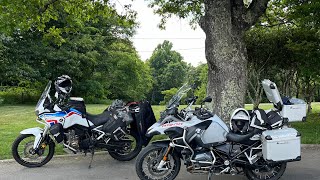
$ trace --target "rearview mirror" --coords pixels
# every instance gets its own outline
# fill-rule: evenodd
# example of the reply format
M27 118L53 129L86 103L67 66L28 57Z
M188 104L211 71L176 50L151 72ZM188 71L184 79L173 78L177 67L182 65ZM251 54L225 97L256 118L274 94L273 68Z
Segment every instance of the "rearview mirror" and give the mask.
M202 102L204 103L205 102L212 102L212 98L210 96L206 97Z

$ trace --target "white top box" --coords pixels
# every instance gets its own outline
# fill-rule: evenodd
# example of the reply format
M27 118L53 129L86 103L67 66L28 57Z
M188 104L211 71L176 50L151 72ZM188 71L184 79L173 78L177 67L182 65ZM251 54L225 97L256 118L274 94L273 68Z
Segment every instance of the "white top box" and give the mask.
M295 101L290 103L292 104L284 104L281 97L277 87L275 83L267 79L266 79L262 81L262 83L263 87L269 101L274 104L275 108L279 110L282 117L285 121L290 122L301 121L305 121L307 112L306 111L307 106L305 102L302 100L294 98L290 99L290 101Z

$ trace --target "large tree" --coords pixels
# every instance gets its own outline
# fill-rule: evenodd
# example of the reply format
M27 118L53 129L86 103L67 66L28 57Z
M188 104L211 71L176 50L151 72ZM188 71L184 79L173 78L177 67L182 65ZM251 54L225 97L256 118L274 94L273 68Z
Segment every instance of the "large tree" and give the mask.
M162 1L164 0L150 0L150 6L154 8L156 13L160 14L163 18L162 23L165 23L166 19L172 15L176 15L181 18L186 18L191 16L193 22L198 23L206 34L205 49L208 68L208 79L207 94L213 96L213 101L212 105L214 112L221 116L226 121L233 109L244 105L244 99L246 91L246 87L247 53L243 37L246 30L256 23L261 15L265 12L269 0L253 0L249 5L240 0L202 0L198 1L180 0Z
M176 88L181 86L184 81L186 80L187 70L188 67L186 62L182 61L183 57L176 51L172 50L173 44L168 41L164 41L163 43L158 45L153 52L152 56L150 58L147 62L151 68L154 81L153 88L151 92L150 97L153 103L158 104L163 100L164 96L160 91L168 90L172 88Z
M125 100L139 100L143 99L150 89L152 84L152 80L149 67L140 59L132 43L128 38L133 35L136 25L134 16L130 17L118 14L110 4L101 1L97 2L89 1L68 1L62 0L46 4L44 10L41 4L48 1L32 1L29 2L30 8L20 13L28 16L19 17L20 22L15 21L11 22L13 27L5 31L3 27L10 27L0 25L0 67L0 84L7 86L19 86L16 88L23 88L30 84L30 88L39 89L38 82L44 82L49 79L53 79L62 74L67 74L72 77L74 84L74 90L72 95L85 97L86 101L97 102L104 98L113 99L117 98ZM1 1L0 4L4 6L0 11L7 12L0 15L0 22L2 22L4 17L13 18L19 14L19 9L25 6L17 1ZM77 9L77 3L82 3L85 9L78 12L70 11L70 7ZM49 19L38 21L32 18L28 19L31 14L42 17L45 16ZM90 14L89 12L85 13L80 18L78 15L90 10L96 10ZM28 11L35 8L40 11ZM49 29L55 29L53 32ZM8 92L14 92L9 89ZM27 23L31 23L30 27Z

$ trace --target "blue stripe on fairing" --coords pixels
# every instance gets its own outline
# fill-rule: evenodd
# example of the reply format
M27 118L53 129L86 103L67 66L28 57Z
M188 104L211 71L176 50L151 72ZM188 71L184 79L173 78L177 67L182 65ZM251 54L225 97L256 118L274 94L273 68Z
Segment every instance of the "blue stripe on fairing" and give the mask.
M77 113L81 115L83 114L79 111L73 108L71 108L65 112L68 112L66 113L73 112Z
M61 111L53 113L43 113L47 116L60 117L62 117L66 115L68 113Z

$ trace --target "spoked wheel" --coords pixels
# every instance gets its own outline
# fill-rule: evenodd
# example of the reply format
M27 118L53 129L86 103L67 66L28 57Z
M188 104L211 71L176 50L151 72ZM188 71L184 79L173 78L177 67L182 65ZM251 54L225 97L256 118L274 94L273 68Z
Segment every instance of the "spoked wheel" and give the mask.
M164 168L160 170L159 171L158 166L163 157L164 152L165 148L156 146L151 144L150 144L141 152L137 158L136 163L136 170L137 174L141 180L173 180L178 174L180 170L181 162L179 157L174 155L175 154L168 154L168 159L163 167Z
M245 169L245 173L248 179L253 180L278 180L284 173L286 169L286 162L275 163L271 164L267 164L264 160L260 159L257 163L257 166L254 168L247 168Z
M35 136L31 135L21 134L14 142L12 146L12 154L15 160L20 164L24 166L32 168L33 167L38 167L42 166L50 161L54 155L55 145L51 140L50 143L45 142L45 141L41 143L39 149L37 150L34 149L33 146L35 140Z
M129 161L136 157L138 155L142 148L142 143L140 138L137 133L136 133L132 131L127 135L123 137L123 141L124 139L126 141L121 149L117 149L113 151L109 151L110 156L117 160L122 161Z

